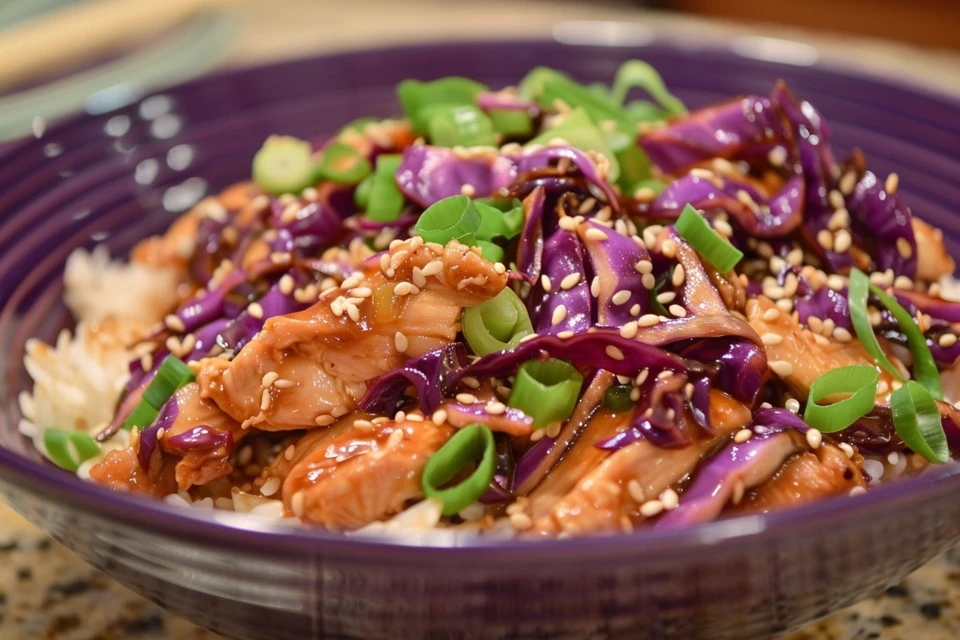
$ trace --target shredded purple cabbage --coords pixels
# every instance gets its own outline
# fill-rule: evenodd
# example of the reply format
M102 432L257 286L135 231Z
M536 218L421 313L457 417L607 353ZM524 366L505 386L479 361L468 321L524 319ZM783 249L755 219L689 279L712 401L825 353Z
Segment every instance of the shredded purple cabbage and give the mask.
M385 415L392 415L408 402L419 399L421 410L429 414L439 408L441 401L455 389L467 360L465 346L461 343L452 343L407 362L403 367L387 373L373 380L359 404L359 408L367 412ZM412 386L417 390L414 397L407 396L407 389Z
M575 232L559 229L550 236L544 246L544 259L541 279L534 284L527 302L535 331L542 335L555 335L563 331L583 332L591 326L593 300L584 266L584 250ZM574 273L579 277L575 285L565 290L561 285L563 279ZM550 291L545 290L543 278L549 279Z

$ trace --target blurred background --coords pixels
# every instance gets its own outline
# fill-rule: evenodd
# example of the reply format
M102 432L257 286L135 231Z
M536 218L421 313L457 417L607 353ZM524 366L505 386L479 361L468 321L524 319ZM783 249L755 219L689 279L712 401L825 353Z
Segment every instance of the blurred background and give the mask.
M147 93L218 68L332 50L410 41L522 36L641 43L659 36L680 39L694 46L730 39L741 54L805 64L826 61L936 85L948 90L960 86L960 4L957 0L912 0L907 11L902 0L592 0L487 0L481 3L432 0L111 0L0 0L0 142L25 135L42 123L80 109L98 113L120 106Z

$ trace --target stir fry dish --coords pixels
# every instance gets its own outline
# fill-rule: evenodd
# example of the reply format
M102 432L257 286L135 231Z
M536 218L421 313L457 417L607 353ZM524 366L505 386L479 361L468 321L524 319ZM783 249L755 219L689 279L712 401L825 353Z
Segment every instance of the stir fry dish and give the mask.
M21 395L22 429L51 462L111 489L145 494L182 506L252 513L300 526L350 533L426 529L475 535L537 539L684 527L733 514L761 513L837 496L856 496L881 482L947 463L960 445L959 301L943 234L914 215L898 191L898 175L876 176L860 151L836 158L827 121L779 81L768 95L750 95L690 112L649 65L636 60L623 63L610 85L582 83L542 66L500 91L460 76L398 84L401 119L357 119L326 140L271 136L252 159L252 178L196 203L162 235L143 239L125 262L111 261L102 248L72 255L65 272L67 302L79 323L51 346L32 340L25 363L36 387Z

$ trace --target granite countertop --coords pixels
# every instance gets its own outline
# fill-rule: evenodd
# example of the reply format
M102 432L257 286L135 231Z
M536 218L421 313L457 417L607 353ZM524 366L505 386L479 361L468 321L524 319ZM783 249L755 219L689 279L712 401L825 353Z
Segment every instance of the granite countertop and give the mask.
M693 37L699 42L757 35L796 40L816 46L821 59L834 64L853 65L956 92L960 82L960 54L770 25L735 24L673 16L613 3L608 5L550 0L489 0L484 3L455 4L433 0L376 0L360 3L343 3L330 0L274 0L268 3L251 0L240 6L246 17L246 31L237 38L230 64L244 64L327 50L378 45L402 41L480 37L542 37L550 34L551 26L562 20L625 20L678 37ZM167 613L98 572L4 506L0 504L0 637L4 640L200 640L214 640L221 637L199 629ZM960 637L960 551L959 547L936 558L900 584L789 636L789 640L893 640L904 639L946 640ZM322 38L302 25L313 20L327 25Z

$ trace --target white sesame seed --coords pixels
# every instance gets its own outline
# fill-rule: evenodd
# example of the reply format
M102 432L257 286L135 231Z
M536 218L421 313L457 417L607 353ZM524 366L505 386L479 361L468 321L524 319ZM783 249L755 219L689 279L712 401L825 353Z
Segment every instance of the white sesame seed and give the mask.
M772 322L776 321L780 317L781 313L778 309L774 308L770 308L765 311L762 317L767 322Z
M620 290L613 295L611 299L614 305L622 305L628 302L631 296L631 292L627 290Z
M552 291L552 283L549 277L545 274L541 276L541 284L544 291L548 293Z
M806 440L809 446L813 449L819 448L822 442L822 434L818 429L812 428L807 431L806 436Z
M460 193L468 197L472 197L475 195L476 191L475 187L472 184L466 183L461 186Z
M460 393L455 396L457 401L464 404L473 404L477 402L477 398L473 394L467 393Z
M856 185L856 175L851 171L843 175L839 182L839 189L843 195L850 195Z
M402 296L409 295L413 290L413 284L409 282L404 281L398 283L394 288L394 294L398 296Z
M829 230L825 229L821 229L817 235L817 241L820 245L822 247L827 250L832 250L834 247L834 236Z
M298 491L291 497L291 509L298 518L303 516L305 511L305 497L303 491Z
M753 433L750 429L745 428L738 430L734 437L734 442L739 443L744 443L752 437Z
M140 359L141 366L144 371L148 371L152 370L154 361L151 353L147 352L142 355Z
M687 313L685 308L678 304L673 304L668 307L668 311L674 316L679 318L686 317Z
M634 317L638 317L640 314L642 310L641 306L639 303L635 303L630 309L630 315Z
M849 250L852 245L852 237L849 231L845 229L841 229L836 232L834 240L834 251L838 253L844 253Z
M644 259L640 259L635 265L635 270L640 274L644 275L652 273L653 265L651 261Z
M769 363L769 368L776 374L781 377L787 377L793 374L793 367L791 363L786 361L773 361Z
M641 515L648 517L652 517L657 515L662 512L664 508L663 503L659 500L649 500L641 505L640 510Z
M260 411L266 411L270 408L271 402L271 397L269 389L264 389L262 393L260 407Z
M664 292L657 295L657 300L662 304L668 304L672 302L676 299L676 292Z
M672 278L672 283L676 288L682 285L685 279L685 270L682 264L678 264L674 270Z
M479 389L481 385L477 378L470 376L466 376L461 379L462 383L469 388L474 389Z
M884 190L890 195L894 195L897 191L899 183L899 178L898 174L894 173L890 173L887 177L885 181Z
M315 423L319 426L328 426L334 423L336 419L331 415L320 415L315 418Z
M516 530L525 530L530 528L533 526L533 522L530 516L524 513L520 512L518 513L514 513L509 516L510 523Z
M557 337L561 339L567 339L572 338L575 334L575 332L571 330L566 330L556 333Z
M778 334L774 333L765 333L760 337L764 345L772 346L781 344L783 340L782 336Z
M659 498L665 510L669 511L675 509L679 506L679 497L675 490L671 488L666 488L661 494Z
M562 279L560 285L562 290L568 290L572 288L578 284L580 280L581 276L579 272L575 272L567 275Z
M276 477L272 477L265 482L264 483L261 488L261 494L268 497L274 495L280 487L280 479Z
M339 406L333 409L331 413L335 418L339 418L348 413L348 411L345 407Z
M257 302L251 302L247 307L247 311L250 316L257 319L263 319L264 311L261 305Z
M710 180L716 175L711 171L707 169L699 167L695 167L689 171L689 176L699 178Z
M559 218L558 222L558 226L562 229L569 231L574 231L577 227L578 224L575 218L568 216L564 216Z
M496 415L500 415L506 412L506 406L502 402L496 401L490 401L486 406L486 411L491 414Z
M633 500L639 504L642 504L646 502L646 498L642 486L639 481L635 479L631 479L627 484L628 493Z
M855 453L855 451L850 444L844 442L839 444L838 446L844 453L848 458L852 458Z
M679 249L677 244L673 239L669 239L669 238L662 243L661 251L664 256L672 260L676 255Z
M623 352L617 347L613 345L607 345L605 349L606 355L615 360L620 361L625 359Z
M938 342L939 346L944 348L948 348L954 346L958 341L958 335L950 333L945 333L939 337Z
M785 401L785 408L792 413L797 414L800 408L800 404L798 400L793 398L791 398Z
M898 452L894 451L888 454L887 460L890 465L897 465L899 461L899 456Z
M272 385L279 377L279 373L272 371L266 373L262 376L261 385L263 387L268 387Z
M181 318L174 314L168 314L164 319L164 323L168 329L180 333L186 331L185 326Z
M865 494L868 491L864 487L860 486L856 486L851 489L848 494L850 497L854 497Z
M620 332L621 336L625 338L630 339L634 338L638 334L639 326L637 321L632 321L627 323L626 323L621 327Z
M442 409L438 409L431 415L431 420L435 425L439 426L445 423L447 419L447 414L446 410Z
M742 479L738 479L733 487L731 498L731 504L738 505L742 501L745 491L745 487L744 483Z
M579 205L578 210L578 214L584 215L590 212L594 207L598 203L594 197L588 197Z
M590 289L591 295L598 298L600 289L600 280L599 276L594 276L591 282Z
M290 461L294 458L296 451L295 445L291 444L286 448L284 452L284 456L285 460Z
M586 231L585 236L587 240L604 241L608 239L607 234L601 230L592 226L591 228Z
M913 250L912 246L908 240L903 237L899 237L896 242L897 249L900 256L904 259L910 259L913 254Z
M834 339L840 342L850 342L854 339L850 331L846 329L841 327L834 328L833 337Z
M566 318L567 312L565 305L561 304L554 309L552 314L551 321L552 325L555 326L560 324Z
M656 285L656 277L651 273L642 275L641 282L644 288L648 290L652 290Z
M290 295L295 287L295 283L292 277L288 274L284 274L280 279L278 283L280 291L285 295Z
M443 269L443 264L442 260L437 259L432 261L428 263L422 267L421 272L426 276L433 276L439 274Z
M769 162L773 165L778 167L783 165L786 161L787 157L787 152L785 148L781 146L776 146L769 151L767 157Z
M660 323L660 317L654 314L646 314L642 316L637 320L638 326L643 327L648 327L653 326Z
M398 331L395 334L394 338L395 346L398 352L403 353L407 351L409 344L407 337L403 333Z

